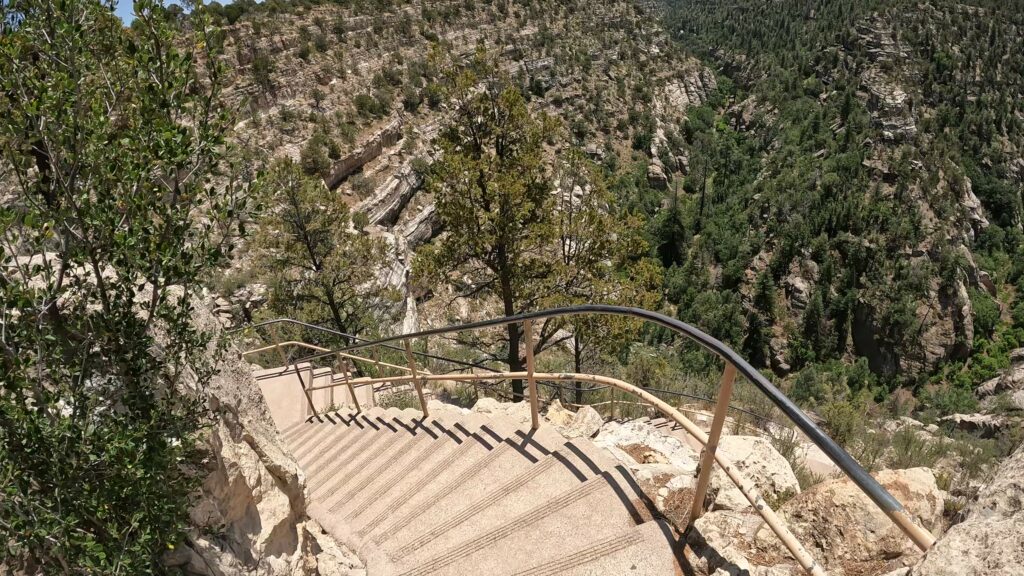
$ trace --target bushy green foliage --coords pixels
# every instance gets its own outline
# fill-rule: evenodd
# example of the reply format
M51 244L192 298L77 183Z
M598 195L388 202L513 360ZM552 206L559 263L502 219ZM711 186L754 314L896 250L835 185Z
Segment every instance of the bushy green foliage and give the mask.
M201 19L194 20L185 42L178 42L159 5L143 0L135 3L138 17L129 31L104 4L83 0L60 2L18 0L0 5L0 149L11 194L0 207L2 334L0 338L0 537L0 566L27 573L131 575L160 573L159 554L180 543L187 520L188 497L199 481L189 471L196 461L196 433L206 420L199 393L214 371L207 349L212 335L192 323L204 276L230 254L236 216L245 208L230 168L221 160L230 117L215 108L221 83L219 65L196 71L197 58L216 63L219 40Z
M330 325L340 332L355 335L389 322L392 305L398 296L381 281L375 279L386 249L382 241L360 233L350 233L348 229L351 213L340 194L330 194L321 179L306 175L301 167L285 159L275 162L258 186L263 204L272 208L261 218L261 229L254 239L255 265L271 289L268 314L293 317L317 325ZM317 337L306 333L304 340Z

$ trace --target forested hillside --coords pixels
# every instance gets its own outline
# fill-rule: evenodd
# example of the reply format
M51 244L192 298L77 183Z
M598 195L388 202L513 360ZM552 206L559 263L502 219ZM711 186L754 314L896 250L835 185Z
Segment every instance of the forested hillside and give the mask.
M690 311L707 288L719 289L738 301L731 326L744 315L747 328L723 335L777 372L800 371L795 396L823 400L847 390L829 390L844 375L851 390L878 385L878 399L899 386L911 386L925 403L941 411L970 410L974 404L973 389L1007 364L1006 352L1021 345L1024 309L1015 296L1024 287L1021 218L1024 137L1022 15L1020 2L771 2L669 2L667 25L678 42L718 71L721 106L692 109L682 129L699 169L689 174L679 207L655 217L667 276L669 301L680 306L681 315L701 323ZM866 361L871 375L843 367Z
M566 2L428 2L211 4L206 10L224 29L225 103L239 113L233 134L243 166L270 169L255 230L237 265L217 282L236 318L291 314L350 333L379 333L579 302L640 303L692 323L728 343L779 381L798 402L821 413L834 433L842 435L853 413L915 414L928 420L1000 402L975 391L1010 365L1010 352L1024 345L1022 199L1024 124L1020 9L1003 3L780 3L675 1L664 3L608 2L595 6ZM522 233L605 247L605 260L536 243L530 259L499 268L457 266L478 259L450 259L438 270L438 256L468 211L439 201L454 168L437 160L464 146L449 131L465 122L457 97L461 73L493 87L504 83L518 90L531 114L549 118L538 175L553 189L563 190ZM544 345L566 350L565 368L609 370L670 388L696 375L698 391L709 392L713 378L710 360L658 331L605 331L552 323L545 330ZM522 361L519 334L509 334L450 350L516 365ZM609 220L579 241L562 216L581 198ZM539 261L558 264L550 269L525 271ZM529 173L539 166L517 165L509 174ZM579 339L552 338L563 327Z

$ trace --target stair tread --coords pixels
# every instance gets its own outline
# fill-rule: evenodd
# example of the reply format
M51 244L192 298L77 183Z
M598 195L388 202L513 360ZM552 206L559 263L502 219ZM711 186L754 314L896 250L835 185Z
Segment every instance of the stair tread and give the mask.
M416 504L400 508L393 523L374 539L375 544L391 549L403 546L416 537L414 529L419 524L416 519L429 516L431 523L443 522L455 514L467 502L474 501L500 486L509 479L518 475L564 444L566 440L559 435L548 432L532 436L527 440L517 433L522 431L520 426L498 420L483 427L483 435L498 442L495 449L445 484L427 492Z
M331 486L345 478L360 464L372 458L383 442L392 443L400 439L399 429L384 423L391 414L385 411L375 418L361 417L358 421L365 425L357 430L355 426L346 433L352 437L349 441L338 441L335 448L319 455L316 459L306 462L305 469L308 480L307 485L312 495L327 486Z
M457 486L459 477L488 457L495 458L490 454L497 446L495 442L488 443L477 430L479 424L464 427L454 426L463 434L461 444L437 459L424 465L422 471L412 474L396 488L390 496L376 503L357 517L359 524L359 535L365 537L382 528L385 534L390 531L390 525L407 516L419 506L429 506L432 498L449 485Z
M597 449L584 444L574 445L567 443L565 447L544 458L521 473L490 489L484 494L472 501L464 500L458 508L451 511L443 521L435 516L431 518L431 527L415 527L415 538L394 550L393 558L428 549L442 549L456 542L468 539L474 534L482 533L530 508L532 504L556 497L596 476L600 471L591 468Z
M367 465L364 470L349 476L346 484L340 487L331 498L323 499L322 503L333 512L341 512L347 508L346 504L361 502L357 496L368 489L373 493L372 487L376 483L382 483L385 489L395 473L405 471L404 466L408 461L418 462L423 460L423 455L432 453L451 440L449 436L435 427L435 420L423 417L418 412L411 416L407 414L397 417L393 421L399 428L397 435L401 437L397 442L390 443L388 449L380 451L376 454L376 461Z
M603 576L628 574L632 576L663 576L676 573L676 563L673 557L671 531L667 524L652 521L590 543L578 549L550 560L535 563L524 569L506 572L510 576Z
M664 523L650 522L641 493L627 470L586 439L567 440L548 425L536 430L506 415L439 410L426 417L417 409L367 407L359 390L361 412L348 405L288 427L279 436L306 475L310 515L338 539L362 548L371 571L404 576L458 576L474 573L507 576L586 576L609 575L655 576L675 573L670 532ZM687 434L667 419L643 419L671 435ZM351 400L346 386L319 401Z
M447 424L437 419L431 419L423 423L437 435L436 439L431 439L399 460L391 463L388 469L363 490L346 494L349 498L337 511L342 514L354 530L362 528L363 523L356 520L362 518L366 523L374 519L377 511L394 504L393 500L400 502L407 500L402 496L407 490L422 488L426 480L423 476L433 471L433 475L445 474L444 467L436 464L448 461L449 457L458 458L457 451L470 440L466 435L479 427L470 423L467 427L456 421L455 426ZM464 452L470 448L463 448Z
M402 557L395 562L395 571L403 576L448 575L454 576L467 573L496 574L522 562L522 550L530 550L530 560L538 562L550 561L577 548L582 544L609 537L637 525L625 506L613 505L618 496L608 476L602 475L564 491L557 496L531 506L488 531L457 542L451 542L444 548L429 547Z

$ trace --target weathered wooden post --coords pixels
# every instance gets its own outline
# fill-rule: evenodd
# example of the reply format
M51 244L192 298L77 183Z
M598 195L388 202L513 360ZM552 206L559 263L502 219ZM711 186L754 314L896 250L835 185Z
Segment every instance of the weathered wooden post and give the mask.
M719 394L708 440L702 452L698 470L698 476L694 492L689 521L690 526L704 513L704 501L714 464L717 447L727 415L736 373L736 369L732 364L727 362L720 383Z
M424 418L429 416L427 404L422 387L422 383L418 375L416 364L412 349L411 342L408 338L404 340L406 356L412 376L414 385L418 396Z

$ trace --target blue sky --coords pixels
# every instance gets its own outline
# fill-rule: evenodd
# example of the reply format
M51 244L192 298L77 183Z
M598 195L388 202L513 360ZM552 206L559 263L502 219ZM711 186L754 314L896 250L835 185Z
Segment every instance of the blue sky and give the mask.
M115 12L126 24L130 24L134 20L133 11L133 0L115 0ZM164 0L164 4L179 4L179 2L172 0ZM220 0L222 4L230 3L230 0Z
M133 4L132 0L118 0L115 9L115 13L127 24L131 22L134 18L132 14L133 10Z

